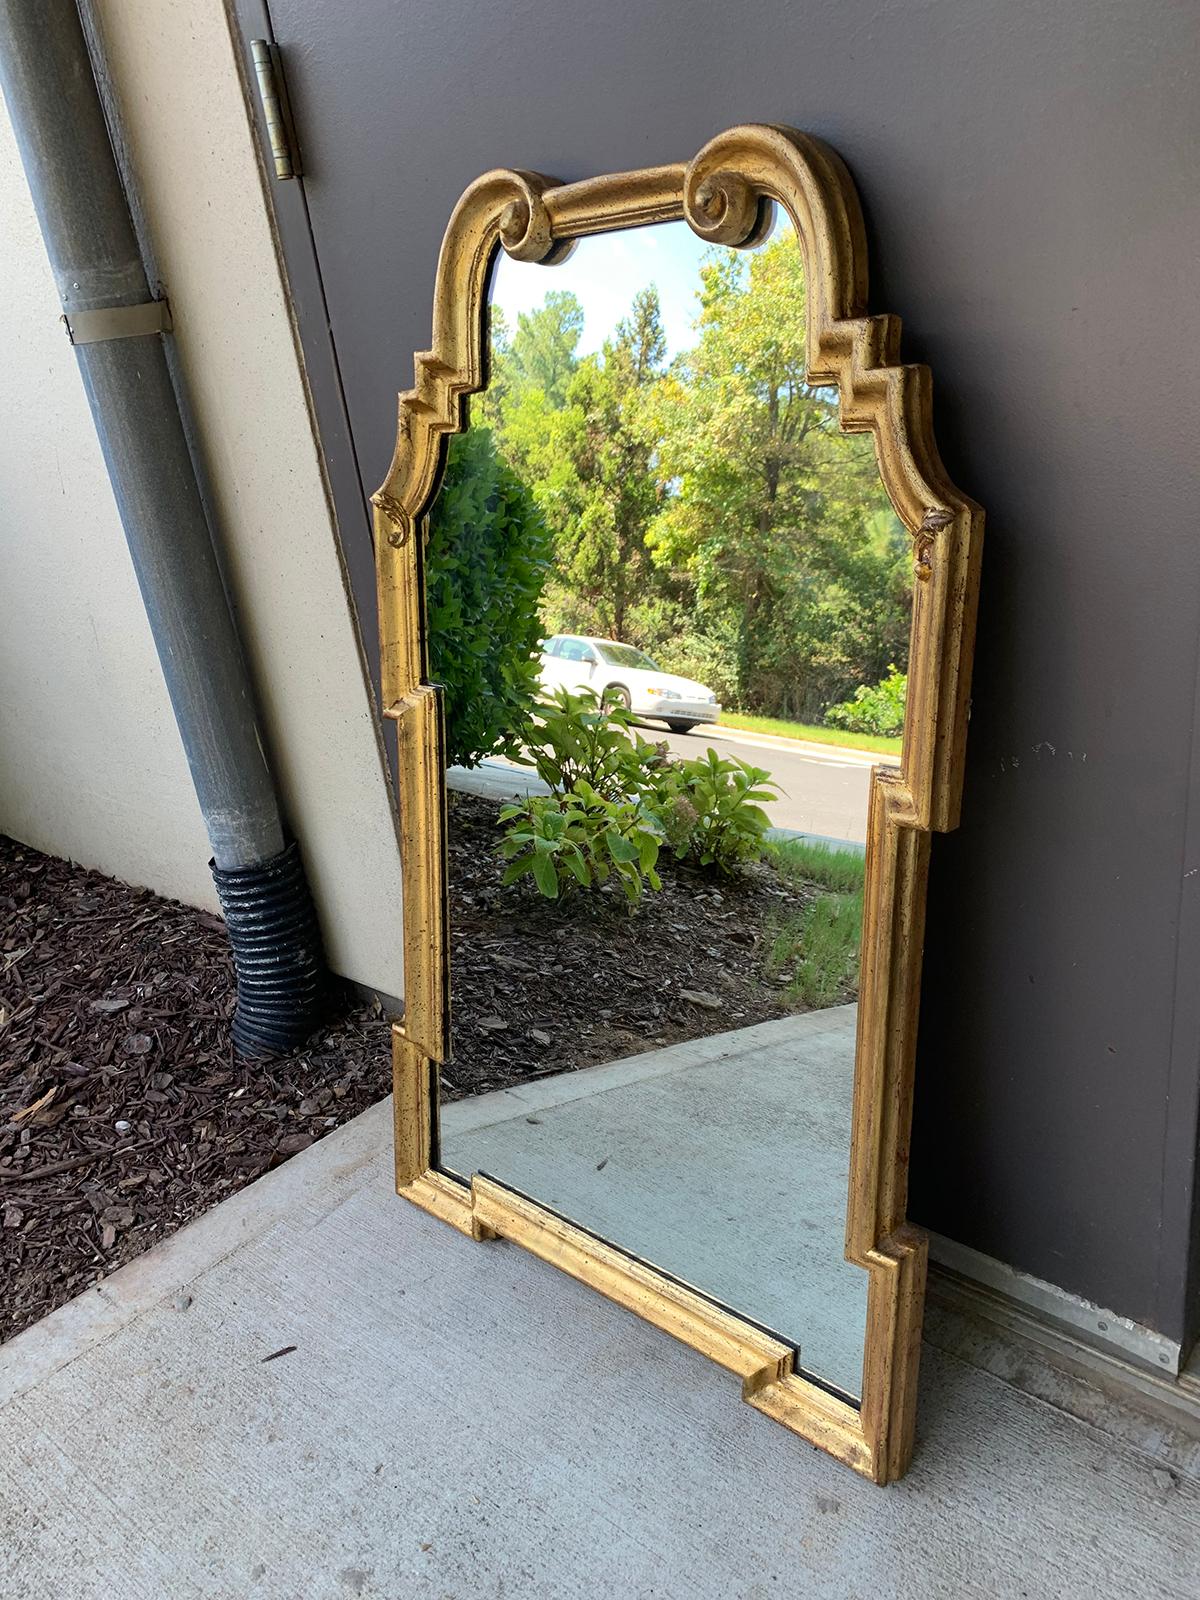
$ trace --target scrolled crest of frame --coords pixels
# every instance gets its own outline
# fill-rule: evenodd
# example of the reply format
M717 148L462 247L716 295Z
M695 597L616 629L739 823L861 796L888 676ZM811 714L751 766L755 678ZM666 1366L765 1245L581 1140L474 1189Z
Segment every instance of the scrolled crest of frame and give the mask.
M950 482L932 436L930 372L899 361L900 320L867 312L867 251L857 192L841 158L811 135L776 126L747 124L718 135L687 162L563 183L535 173L495 169L471 183L452 212L438 260L430 350L416 356L414 386L400 395L396 447L386 478L373 498L381 639L382 706L398 727L405 940L405 1018L394 1029L397 1189L474 1238L509 1236L740 1374L748 1401L881 1484L902 1474L911 1455L926 1253L925 1237L906 1221L908 1151L929 838L958 824L983 517L979 508ZM808 381L838 387L842 428L873 434L881 481L912 538L915 576L906 725L900 769L872 772L845 1256L869 1273L862 1407L835 1398L794 1370L791 1351L774 1345L753 1328L487 1179L464 1185L437 1170L437 1067L448 1051L445 808L439 692L430 679L419 531L437 488L446 436L464 427L463 398L486 384L486 313L490 265L498 248L520 261L555 265L584 236L680 219L710 243L750 249L769 227L772 202L789 213L805 263Z

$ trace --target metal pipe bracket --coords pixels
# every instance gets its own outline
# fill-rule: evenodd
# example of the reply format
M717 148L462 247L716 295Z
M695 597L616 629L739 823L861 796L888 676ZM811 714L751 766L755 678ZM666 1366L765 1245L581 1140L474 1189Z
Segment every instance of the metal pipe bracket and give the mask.
M162 299L131 305L64 313L62 319L72 345L78 345L171 332L173 326L168 300Z

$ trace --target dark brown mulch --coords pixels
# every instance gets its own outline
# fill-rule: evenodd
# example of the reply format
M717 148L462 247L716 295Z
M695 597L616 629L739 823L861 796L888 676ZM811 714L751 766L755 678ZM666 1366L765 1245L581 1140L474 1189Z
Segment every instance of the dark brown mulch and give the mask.
M370 1005L341 1006L341 1015L303 1050L269 1062L241 1063L234 1058L228 1036L235 988L226 938L220 920L0 838L0 1339L19 1330L386 1094L391 1087L387 1024Z
M664 862L662 891L645 896L631 916L620 890L548 902L527 881L502 888L495 856L497 802L454 791L448 796L453 1058L443 1072L443 1093L448 1100L775 1018L787 1012L780 987L764 976L765 927L772 912L802 905L813 893L790 887L768 868L751 868L728 881Z

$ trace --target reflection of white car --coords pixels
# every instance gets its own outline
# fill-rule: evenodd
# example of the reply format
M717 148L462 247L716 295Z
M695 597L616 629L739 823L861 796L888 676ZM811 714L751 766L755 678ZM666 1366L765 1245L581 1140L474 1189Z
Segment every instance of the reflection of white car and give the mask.
M651 657L631 645L591 637L560 635L544 641L541 660L541 687L547 695L562 687L574 692L591 687L609 707L622 705L636 716L663 720L674 731L685 732L699 722L716 722L721 711L715 695L705 685L661 671Z

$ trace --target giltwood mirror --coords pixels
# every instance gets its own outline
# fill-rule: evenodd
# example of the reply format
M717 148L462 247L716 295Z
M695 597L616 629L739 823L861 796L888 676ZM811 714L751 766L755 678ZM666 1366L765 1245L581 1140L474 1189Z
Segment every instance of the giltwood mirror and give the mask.
M900 322L867 314L867 257L856 191L840 159L817 139L786 129L747 125L716 137L690 162L564 184L526 172L491 171L469 187L449 219L434 288L433 340L400 404L396 454L374 502L385 710L398 729L407 1011L394 1030L396 1176L399 1193L476 1239L514 1240L730 1369L749 1403L882 1484L905 1471L911 1452L927 1245L906 1219L906 1180L929 836L958 822L982 513L947 480L932 439L929 371L898 364Z

